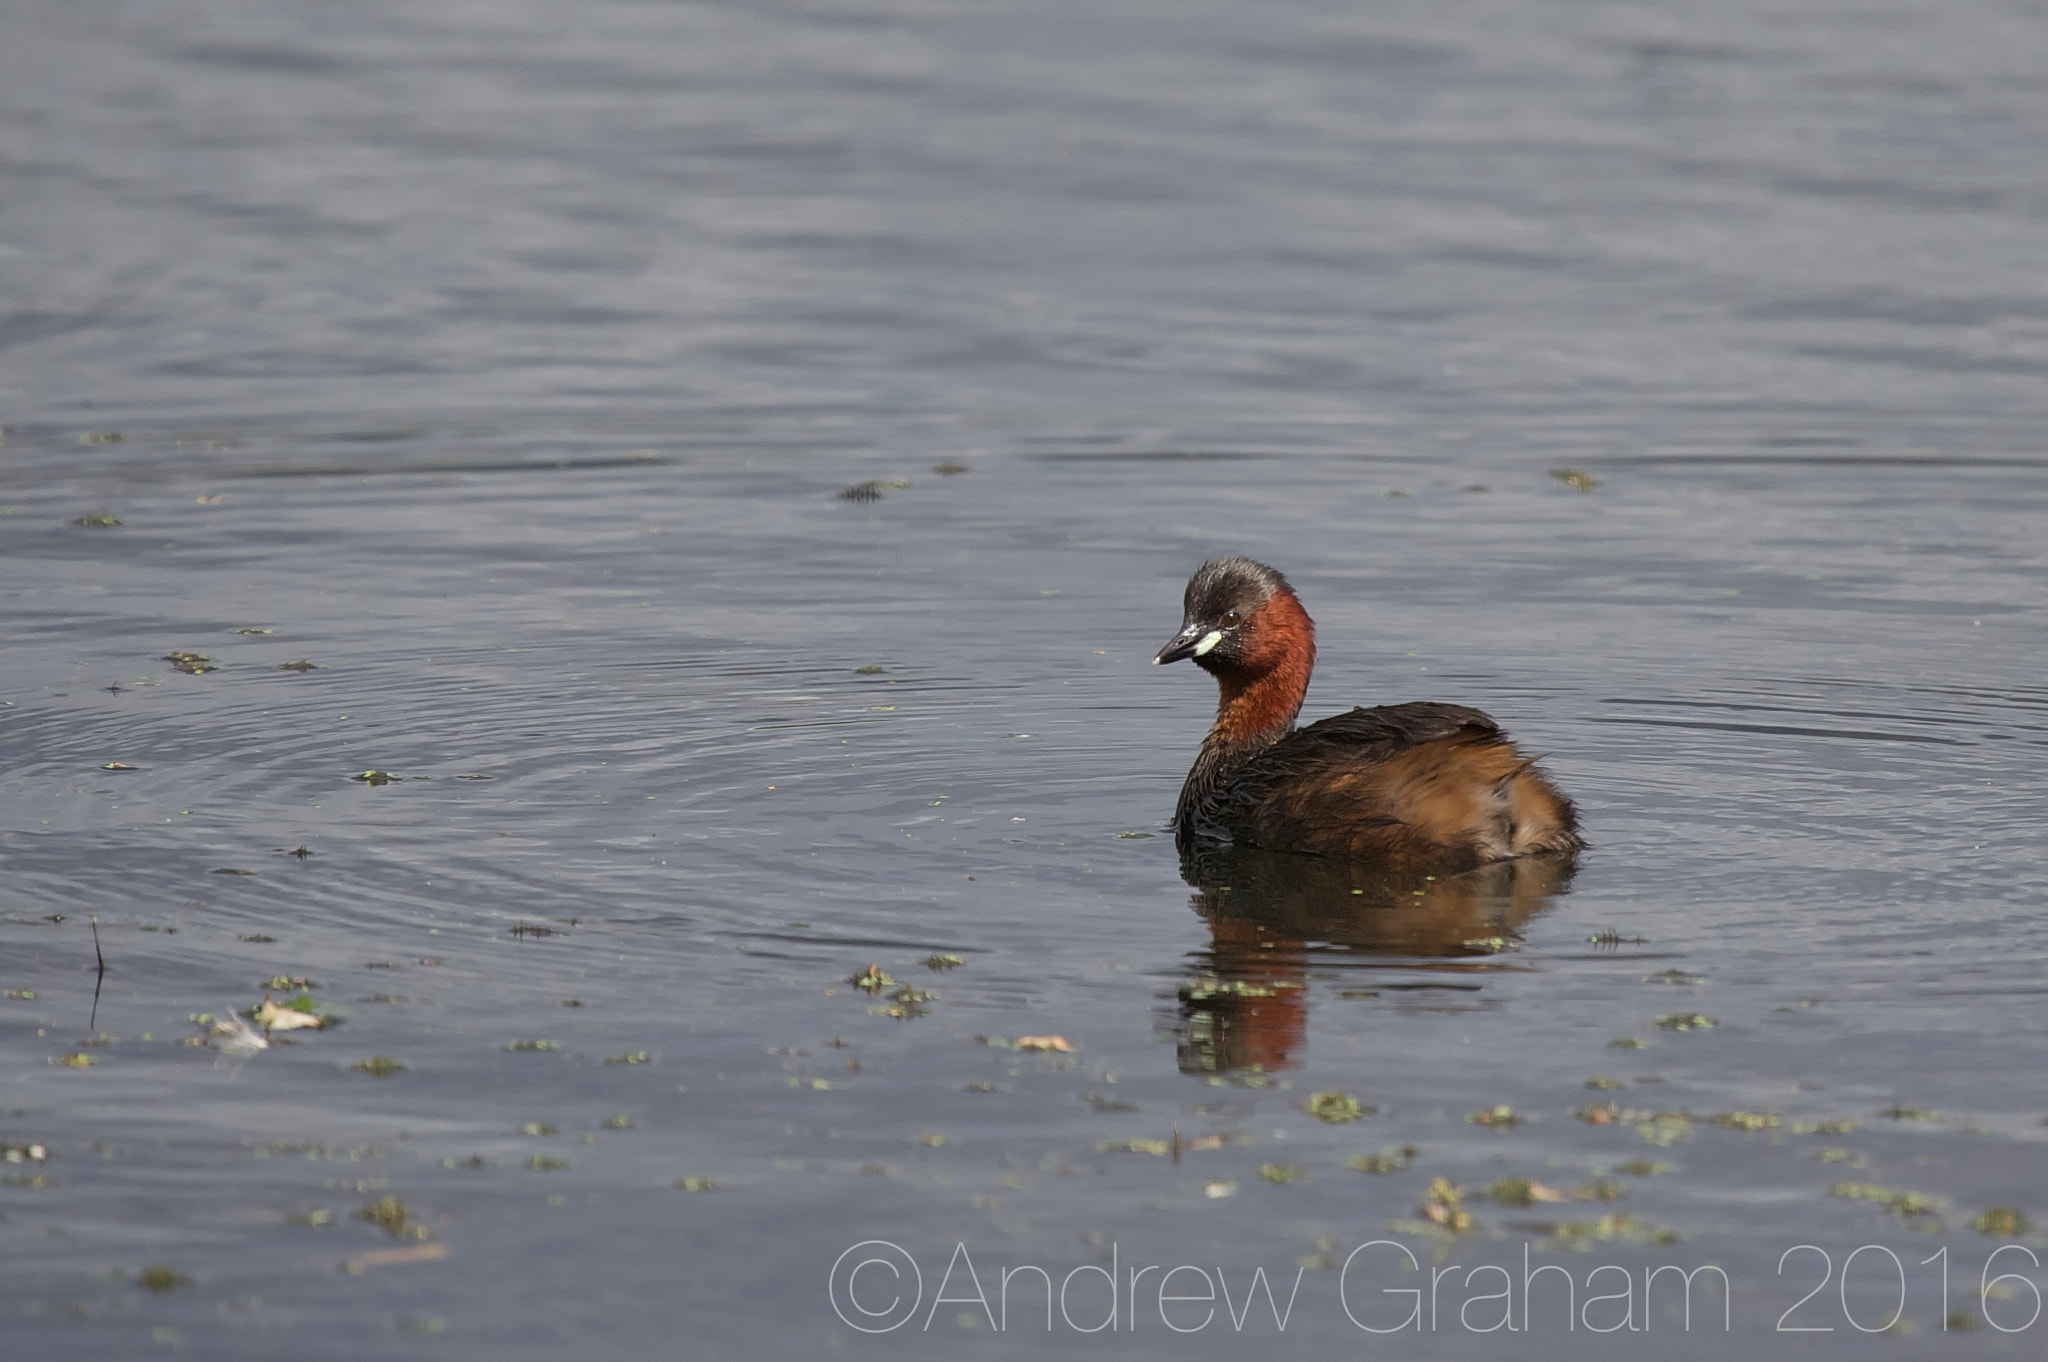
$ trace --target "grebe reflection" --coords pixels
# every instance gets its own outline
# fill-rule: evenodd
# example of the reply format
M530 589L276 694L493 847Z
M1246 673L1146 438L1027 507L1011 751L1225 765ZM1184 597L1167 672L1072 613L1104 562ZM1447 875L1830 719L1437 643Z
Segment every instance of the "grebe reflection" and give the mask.
M1196 848L1183 855L1182 876L1196 889L1191 905L1210 927L1210 946L1195 958L1198 973L1181 990L1176 1032L1179 1066L1184 1073L1221 1073L1282 1070L1297 1065L1306 1039L1311 961L1337 965L1347 956L1482 960L1519 936L1522 925L1568 888L1577 865L1570 855L1527 856L1449 874L1394 869L1351 861L1253 850Z

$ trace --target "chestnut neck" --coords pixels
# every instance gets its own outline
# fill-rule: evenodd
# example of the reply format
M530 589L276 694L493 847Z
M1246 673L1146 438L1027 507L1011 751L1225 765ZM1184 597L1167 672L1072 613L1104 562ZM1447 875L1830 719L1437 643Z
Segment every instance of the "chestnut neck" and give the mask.
M1204 743L1204 750L1237 753L1265 747L1290 731L1305 697L1315 660L1314 624L1291 591L1281 590L1270 597L1251 619L1242 658L1214 671L1219 687L1218 715Z
M1314 625L1291 592L1282 590L1270 597L1254 616L1239 658L1210 669L1219 682L1218 715L1182 788L1175 815L1177 837L1183 845L1212 835L1220 810L1230 802L1246 763L1290 732L1304 698L1315 660Z

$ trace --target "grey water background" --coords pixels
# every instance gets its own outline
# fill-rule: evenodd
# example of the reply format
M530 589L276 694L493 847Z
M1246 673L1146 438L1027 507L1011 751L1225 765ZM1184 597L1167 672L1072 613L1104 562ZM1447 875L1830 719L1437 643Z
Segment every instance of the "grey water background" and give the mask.
M2048 10L1995 0L1712 5L1321 0L11 1L0 9L0 1351L11 1357L2032 1356L2048 1323L2002 1333L1976 1298L1993 1248L2048 1249L2032 1226L1972 1223L1994 1207L2043 1218L2043 379L2048 376ZM1160 829L1213 699L1205 677L1146 666L1204 556L1247 552L1290 573L1324 645L1309 714L1393 699L1477 703L1500 717L1580 800L1593 846L1569 891L1494 942L1258 941L1286 995L1251 1023L1257 1065L1217 1038L1186 982L1235 975ZM1003 1267L1190 1263L1221 1270L1232 1296L1309 1264L1284 1335L1261 1306L1169 1333L1154 1303L1118 1315L1097 1277L1052 1331L1014 1292L1001 1333L944 1270L960 1242L992 1297ZM1733 1334L1704 1294L1688 1335L1668 1296L1633 1301L1635 1329L1576 1330L1541 1296L1527 1332L1477 1333L1464 1271L1494 1264L1722 1266ZM1365 1334L1344 1316L1336 1266L1391 1237L1448 1277L1435 1331ZM913 1319L869 1337L827 1298L841 1251L865 1239L897 1244L926 1274ZM186 1042L290 976L345 1018L241 1061ZM1371 1324L1399 1318L1409 1280L1373 1249L1347 1298ZM1599 1178L1620 1201L1497 1205L1477 1194L1497 1178L1570 1189ZM2008 1250L1989 1273L2021 1272L1989 1303L1994 1321L2022 1326L2044 1272ZM1463 1187L1477 1227L1432 1232L1421 1204L1433 1178ZM871 963L933 998L897 1005L849 986ZM1303 1109L1344 1091L1374 1110L1327 1125ZM425 1240L357 1218L390 1194ZM1414 1145L1405 1168L1363 1173L1353 1156ZM1907 1279L1900 1335L1866 1342ZM1838 1184L1932 1199L1889 1209ZM187 674L165 655L203 654L218 670Z

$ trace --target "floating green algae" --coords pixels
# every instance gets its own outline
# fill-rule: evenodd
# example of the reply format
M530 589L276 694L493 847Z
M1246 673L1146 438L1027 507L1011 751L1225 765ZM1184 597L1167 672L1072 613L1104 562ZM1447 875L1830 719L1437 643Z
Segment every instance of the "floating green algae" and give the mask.
M1325 1123L1338 1124L1354 1121L1373 1110L1364 1106L1354 1097L1338 1090L1313 1093L1305 1105L1308 1112Z

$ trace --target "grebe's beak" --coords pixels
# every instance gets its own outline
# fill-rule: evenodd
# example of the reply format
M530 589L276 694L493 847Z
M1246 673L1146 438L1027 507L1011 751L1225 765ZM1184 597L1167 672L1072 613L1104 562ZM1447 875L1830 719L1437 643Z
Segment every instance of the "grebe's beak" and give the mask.
M1163 665L1185 659L1203 657L1222 639L1222 631L1208 630L1197 624L1190 624L1165 645L1154 658L1154 665Z

